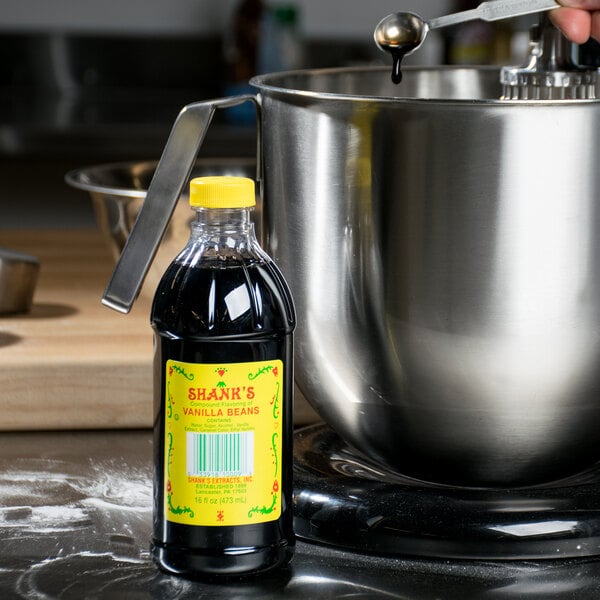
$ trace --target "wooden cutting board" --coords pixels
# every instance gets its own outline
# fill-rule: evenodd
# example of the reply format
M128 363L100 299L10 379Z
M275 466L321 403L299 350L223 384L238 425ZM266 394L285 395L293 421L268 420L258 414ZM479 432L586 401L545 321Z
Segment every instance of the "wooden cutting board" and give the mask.
M0 245L36 256L42 264L31 312L24 315L0 316L0 430L15 430L152 427L152 332L149 324L150 300L141 295L128 316L117 313L101 305L101 296L115 266L108 249L98 230L0 230ZM308 423L317 419L304 399L296 398L296 423Z
M128 316L117 313L101 305L101 296L114 267L108 248L96 230L77 230L9 231L0 231L0 245L34 255L40 260L41 267L32 310L26 315L0 316L0 430L120 427L149 427L152 422L152 334L149 322L150 302L142 297Z

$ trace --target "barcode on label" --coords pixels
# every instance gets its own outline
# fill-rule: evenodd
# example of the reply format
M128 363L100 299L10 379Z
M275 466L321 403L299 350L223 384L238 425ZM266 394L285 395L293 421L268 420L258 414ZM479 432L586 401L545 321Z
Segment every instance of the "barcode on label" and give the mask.
M220 434L187 432L186 437L187 476L221 477L232 476L246 476L253 475L254 469L254 431L234 433L218 433Z

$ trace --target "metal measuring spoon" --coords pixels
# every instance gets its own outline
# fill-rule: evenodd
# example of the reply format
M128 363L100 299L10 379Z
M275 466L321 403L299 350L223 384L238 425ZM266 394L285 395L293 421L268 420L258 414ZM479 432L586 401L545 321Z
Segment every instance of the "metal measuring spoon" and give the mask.
M391 53L394 61L393 65L392 80L396 83L401 82L401 63L404 56L409 55L421 46L430 30L450 26L477 19L489 22L558 8L559 4L554 0L489 0L481 3L477 8L443 16L427 21L415 13L407 12L399 12L388 15L379 22L374 31L374 39L376 44L380 49Z

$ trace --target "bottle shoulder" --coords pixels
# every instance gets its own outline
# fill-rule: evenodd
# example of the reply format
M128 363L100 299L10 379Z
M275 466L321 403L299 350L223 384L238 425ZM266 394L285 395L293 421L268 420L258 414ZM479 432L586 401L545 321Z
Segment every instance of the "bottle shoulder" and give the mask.
M198 262L186 260L186 256L183 252L167 269L156 290L151 313L151 323L156 330L175 337L210 337L260 336L291 333L295 326L295 316L290 292L288 287L275 264L266 256L204 258Z

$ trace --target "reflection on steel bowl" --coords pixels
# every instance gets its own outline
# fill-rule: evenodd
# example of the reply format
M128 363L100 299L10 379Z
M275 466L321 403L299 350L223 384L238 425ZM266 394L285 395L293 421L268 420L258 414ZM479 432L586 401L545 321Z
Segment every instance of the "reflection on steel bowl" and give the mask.
M89 192L92 199L97 222L110 247L113 257L117 260L124 246L144 199L158 161L146 161L142 162L123 162L80 168L66 174L65 179L68 184L76 188ZM160 278L175 255L183 248L189 237L189 225L194 213L189 209L187 187L177 206L156 257L146 279L142 294L152 296ZM198 159L190 177L211 176L233 176L256 177L256 160L249 158Z

